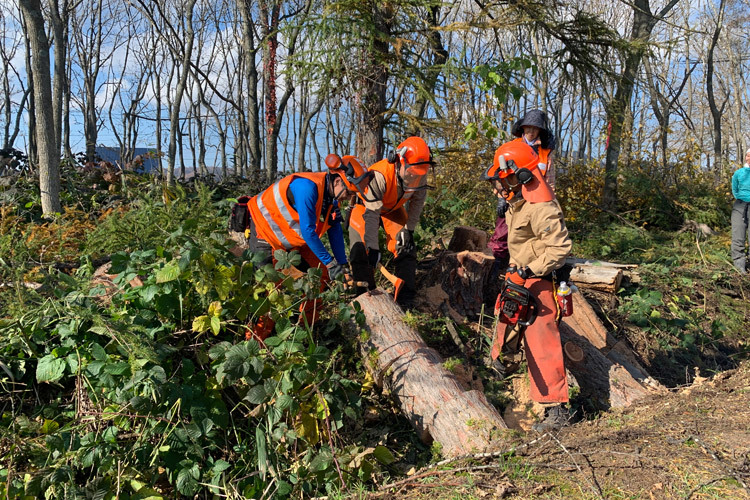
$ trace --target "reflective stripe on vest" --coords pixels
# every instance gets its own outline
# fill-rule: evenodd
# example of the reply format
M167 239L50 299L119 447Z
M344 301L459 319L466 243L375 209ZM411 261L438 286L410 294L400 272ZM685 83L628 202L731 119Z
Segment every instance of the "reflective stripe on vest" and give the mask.
M259 238L266 240L275 249L289 250L303 246L305 242L302 236L298 213L292 209L287 194L288 187L295 178L305 178L314 182L318 192L318 199L316 206L319 218L322 207L325 188L325 173L303 173L293 174L275 183L254 197L254 203L249 204ZM321 223L319 220L316 225L316 232L319 236L329 228L326 215L326 221Z
M264 192L256 196L256 204L269 228L285 249L290 249L294 247L286 238L282 229L275 221L269 210L262 201L262 195L266 193ZM274 200L276 207L284 218L288 223L290 229L292 230L301 238L299 230L299 221L294 219L289 212L282 198L279 185L281 181L276 181L271 187L274 196Z

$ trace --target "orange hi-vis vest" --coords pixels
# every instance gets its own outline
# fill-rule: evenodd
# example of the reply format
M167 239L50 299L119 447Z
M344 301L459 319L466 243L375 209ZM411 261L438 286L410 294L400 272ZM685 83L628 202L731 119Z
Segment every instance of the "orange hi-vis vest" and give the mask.
M307 245L300 232L299 213L293 208L288 196L288 189L291 182L297 178L304 178L312 181L317 185L318 196L316 207L318 218L315 233L320 236L328 230L330 226L328 222L333 205L330 204L324 217L321 216L326 184L326 172L315 172L311 173L298 173L290 175L278 181L248 201L248 205L258 236L270 244L274 250L280 249L289 250Z
M539 169L545 177L547 173L549 165L549 156L552 150L543 148L541 146L536 149L539 160L539 164L545 166L542 168ZM520 141L526 144L525 140L521 137L516 139L510 142L516 141Z
M384 176L386 183L386 191L382 199L383 206L381 210L382 213L389 213L401 207L409 200L411 196L406 197L404 196L399 197L398 192L398 186L399 182L396 170L396 165L388 162L387 159L382 159L368 168L369 171L375 171L379 172Z

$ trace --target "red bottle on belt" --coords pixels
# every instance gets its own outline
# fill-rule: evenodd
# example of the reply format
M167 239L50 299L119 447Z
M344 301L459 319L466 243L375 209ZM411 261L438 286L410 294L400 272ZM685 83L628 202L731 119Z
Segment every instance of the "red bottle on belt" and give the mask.
M572 315L573 313L572 288L564 281L562 281L559 286L556 293L556 297L563 317L567 317Z

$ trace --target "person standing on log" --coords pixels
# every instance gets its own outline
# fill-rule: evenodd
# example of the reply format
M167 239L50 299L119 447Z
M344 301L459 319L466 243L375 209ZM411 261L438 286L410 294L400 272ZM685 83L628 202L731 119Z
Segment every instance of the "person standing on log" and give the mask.
M557 321L557 302L555 296L554 271L562 267L572 247L561 209L550 186L545 180L539 166L539 157L530 145L513 140L496 149L493 165L482 174L482 179L492 182L495 194L508 202L507 218L510 271L514 266L518 271L506 274L506 279L525 287L537 301L538 311L536 320L522 330L531 388L531 398L545 406L545 419L533 426L534 430L541 431L555 430L567 424L569 417L567 406L569 396L561 342ZM491 353L493 361L499 357L505 338L505 328L498 328Z
M434 165L430 149L423 138L412 136L403 141L389 157L368 167L371 175L366 193L357 192L357 204L353 206L349 219L350 259L354 282L367 282L370 290L375 288L374 271L380 260L380 254L378 234L381 224L386 234L387 249L394 255L395 276L401 280L396 291L396 302L404 309L411 308L416 295L417 248L413 236L425 203L429 168ZM363 294L367 290L362 287L356 291Z
M538 168L550 186L554 189L554 182L555 178L553 164L554 151L556 147L556 139L550 127L547 114L540 110L533 110L526 113L521 119L516 121L511 128L511 134L518 138L511 142L518 142L530 145L539 157ZM488 242L488 246L496 260L496 264L493 269L493 277L507 267L509 257L507 240L508 232L505 216L508 204L504 198L498 197L495 231Z
M731 215L732 238L731 243L731 251L732 259L736 268L742 273L747 273L747 254L746 243L750 242L749 222L750 212L750 148L745 153L745 162L742 168L738 169L732 176L732 193L735 199Z

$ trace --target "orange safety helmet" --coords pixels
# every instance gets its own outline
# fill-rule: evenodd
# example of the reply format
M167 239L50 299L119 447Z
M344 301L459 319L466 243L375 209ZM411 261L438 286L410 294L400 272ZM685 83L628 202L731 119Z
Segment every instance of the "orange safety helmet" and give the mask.
M387 159L391 163L399 162L406 167L408 173L417 176L423 176L427 174L430 166L436 164L432 159L430 148L422 138L414 136L408 138L398 145L396 153Z
M518 182L521 186L521 192L524 199L532 203L554 200L554 195L538 167L539 157L530 145L517 141L511 141L502 145L496 150L493 163L481 176L482 180L490 181L503 179L515 174Z
M349 192L353 193L362 192L367 186L370 176L368 170L359 159L351 155L347 155L340 157L336 154L329 154L325 159L325 164L329 169L329 173L339 175Z

